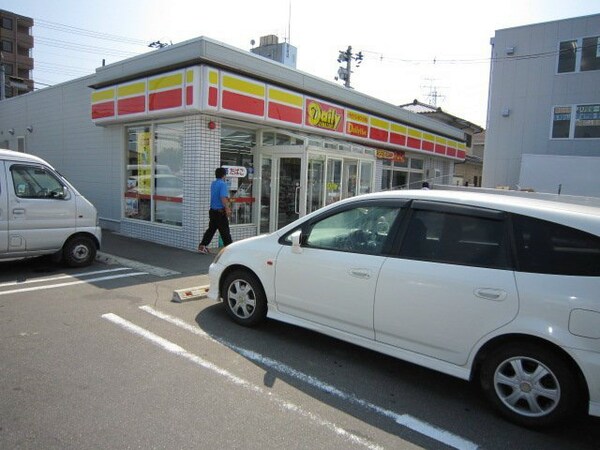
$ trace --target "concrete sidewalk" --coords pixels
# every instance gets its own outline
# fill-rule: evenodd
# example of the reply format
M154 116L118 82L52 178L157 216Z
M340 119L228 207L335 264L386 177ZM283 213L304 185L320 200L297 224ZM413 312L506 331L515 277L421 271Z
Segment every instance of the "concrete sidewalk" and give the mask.
M100 261L109 262L116 257L115 263L122 258L146 265L166 269L165 275L169 275L168 271L173 271L183 275L201 275L206 274L215 254L201 254L162 245L125 236L103 228L102 244L97 257Z

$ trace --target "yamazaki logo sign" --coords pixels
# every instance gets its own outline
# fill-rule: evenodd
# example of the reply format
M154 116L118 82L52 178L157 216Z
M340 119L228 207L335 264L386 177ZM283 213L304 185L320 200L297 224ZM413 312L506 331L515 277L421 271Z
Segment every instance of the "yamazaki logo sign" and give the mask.
M388 151L390 150L377 149L376 152L376 156L378 159L382 159L391 160L395 162L405 162L405 152L399 151Z
M307 124L314 127L340 132L343 132L343 121L342 121L344 113L343 109L312 100L307 100L307 106L306 110L307 120Z

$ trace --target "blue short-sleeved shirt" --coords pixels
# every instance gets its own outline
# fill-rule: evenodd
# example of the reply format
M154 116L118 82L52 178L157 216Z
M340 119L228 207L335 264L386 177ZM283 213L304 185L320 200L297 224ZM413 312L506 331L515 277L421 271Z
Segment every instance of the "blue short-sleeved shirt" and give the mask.
M228 186L226 182L222 179L215 179L211 184L210 209L223 209L225 206L220 198L224 197L228 197Z

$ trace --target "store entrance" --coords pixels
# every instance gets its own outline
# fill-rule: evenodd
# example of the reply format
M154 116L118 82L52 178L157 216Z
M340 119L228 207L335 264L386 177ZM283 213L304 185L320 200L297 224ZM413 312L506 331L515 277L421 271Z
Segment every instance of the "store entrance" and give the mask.
M304 214L305 204L303 200L304 192L302 180L303 166L303 158L301 154L295 155L261 155L261 193L259 205L260 213L260 233L272 232L294 221Z
M315 148L309 145L274 145L257 148L256 158L259 162L259 170L255 189L260 193L257 205L259 218L258 233L262 234L272 232L291 223L295 220L320 208L346 198L372 191L374 175L374 158L366 156L360 157L349 157L337 151L321 148Z

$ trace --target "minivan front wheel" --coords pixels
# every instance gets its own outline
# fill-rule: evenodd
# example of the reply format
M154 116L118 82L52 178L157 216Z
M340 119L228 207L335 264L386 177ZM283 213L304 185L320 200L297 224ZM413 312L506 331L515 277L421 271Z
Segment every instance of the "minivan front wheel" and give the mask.
M86 236L76 236L67 241L63 248L63 260L66 265L70 267L82 267L91 264L95 258L96 254L96 246L93 240Z
M263 321L266 316L267 310L267 299L259 279L253 274L245 270L236 270L227 275L223 282L222 287L221 295L227 312L232 319L240 325L249 326L254 326Z
M528 343L506 345L491 352L482 364L480 380L483 391L491 402L504 417L519 425L529 427L538 427L547 426L574 416L581 410L581 393L576 375L567 361L556 353L540 345Z

